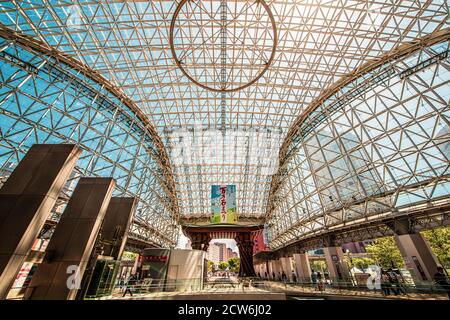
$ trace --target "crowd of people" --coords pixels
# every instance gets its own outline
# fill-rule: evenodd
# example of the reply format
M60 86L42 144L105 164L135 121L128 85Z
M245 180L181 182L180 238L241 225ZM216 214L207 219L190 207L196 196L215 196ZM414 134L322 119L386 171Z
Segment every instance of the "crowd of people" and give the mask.
M381 292L383 296L396 295L407 295L407 284L400 270L391 268L380 268L380 276ZM442 267L438 267L437 272L433 278L432 286L438 289L438 291L446 293L450 300L450 284L447 279L447 276ZM311 282L315 289L319 291L324 291L326 285L330 285L332 282L329 273L311 270ZM297 277L294 271L290 279L289 280L284 271L276 273L272 270L271 278L266 271L263 276L259 273L256 275L261 279L285 282L297 282Z
M399 269L390 268L380 268L380 283L383 296L388 296L392 294L397 295L406 295L407 293L406 287L407 285L405 280ZM433 284L439 291L447 294L450 300L450 284L443 268L438 266L436 274L433 277ZM311 282L316 290L321 291L325 291L325 285L332 283L329 273L311 270ZM139 280L138 274L131 274L127 280L123 275L119 280L119 287L120 287L124 297L128 294L133 295L133 291ZM263 277L259 272L257 275L260 279L272 280L284 282L297 282L297 277L294 271L289 279L284 271L276 273L273 270L270 278L268 272L265 272ZM230 275L225 272L219 274L225 277Z
M400 294L406 295L406 291L404 286L405 282L400 272L397 270L394 271L392 268L386 269L381 268L381 291L384 296L389 296L392 292L395 296Z

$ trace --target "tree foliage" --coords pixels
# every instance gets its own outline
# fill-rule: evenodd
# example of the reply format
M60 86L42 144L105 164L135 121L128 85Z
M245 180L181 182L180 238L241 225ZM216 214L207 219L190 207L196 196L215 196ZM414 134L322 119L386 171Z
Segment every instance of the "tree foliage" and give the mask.
M138 258L139 254L127 251L124 251L122 255L122 258L120 258L124 261L134 261Z
M371 265L375 264L375 262L372 258L368 258L364 257L365 258L356 257L358 258L352 258L352 259L351 263L357 268L363 271L364 271Z
M393 267L398 268L404 268L404 262L400 252L397 246L393 237L385 237L377 239L371 244L366 246L366 251L370 254L372 259L380 266L384 268L389 268Z
M310 266L311 270L317 272L323 272L327 270L327 266L325 261L323 260L313 260L315 261L311 261Z
M450 266L450 227L446 227L444 228L440 228L423 231L421 232L430 245L433 252L437 257L439 261L444 267L449 268Z
M212 261L208 261L207 265L207 269L209 273L210 272L214 270L214 262Z
M228 260L228 264L230 271L237 273L239 272L240 264L240 259L237 257L233 257Z
M220 262L218 268L219 270L223 271L227 269L228 267L228 263L226 262Z

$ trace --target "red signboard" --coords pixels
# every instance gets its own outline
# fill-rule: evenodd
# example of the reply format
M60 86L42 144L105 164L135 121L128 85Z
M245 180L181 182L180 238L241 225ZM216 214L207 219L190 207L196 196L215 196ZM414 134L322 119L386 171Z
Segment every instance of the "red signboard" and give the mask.
M167 262L169 257L167 256L140 256L141 260L141 262Z

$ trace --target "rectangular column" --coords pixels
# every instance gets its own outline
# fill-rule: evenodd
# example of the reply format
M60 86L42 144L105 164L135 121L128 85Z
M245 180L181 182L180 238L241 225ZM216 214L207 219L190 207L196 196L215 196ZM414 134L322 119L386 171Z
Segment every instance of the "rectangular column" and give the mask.
M32 146L24 157L19 163L0 190L0 299L5 299L14 280L30 251L33 244L56 202L58 197L75 165L81 153L81 149L72 144L51 145L43 145L37 144Z
M267 279L268 278L268 274L267 261L261 264L261 276L263 279Z
M255 271L257 276L260 276L261 274L261 266L260 264L256 264L254 265Z
M275 266L275 260L270 260L268 263L268 273L269 279L274 280L276 279ZM275 273L275 277L274 275Z
M84 272L96 240L116 182L111 178L81 178L78 183L58 224L47 248L44 261L37 269L25 294L25 299L41 300L45 299L56 300L71 300L75 298Z
M281 265L281 261L279 260L275 260L274 263L274 268L276 279L276 280L280 280L281 278L282 270Z
M395 240L407 267L410 272L415 284L428 284L433 281L434 274L437 272L437 268L439 264L428 243L424 237L421 234L417 233L415 234L396 235Z
M280 257L280 262L282 270L282 274L284 272L288 280L292 282L292 274L293 268L292 270L292 265L291 261L289 257L282 257L281 259Z
M298 254L294 254L293 257L295 259L296 265L296 269L298 281L301 283L307 283L311 282L311 270L308 255L308 253L300 253Z
M334 284L336 283L339 285L352 285L351 277L346 262L345 263L343 252L341 247L323 247L324 250L326 261L327 266L330 273L330 277Z
M137 199L133 197L112 197L108 207L106 213L101 229L101 239L103 246L103 255L114 257L114 261L121 258L126 242L130 225L133 218L137 203Z

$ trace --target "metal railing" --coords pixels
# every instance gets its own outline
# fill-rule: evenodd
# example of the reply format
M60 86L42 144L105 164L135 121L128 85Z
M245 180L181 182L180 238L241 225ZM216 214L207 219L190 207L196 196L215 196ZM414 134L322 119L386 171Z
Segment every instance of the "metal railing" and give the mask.
M449 299L450 285L444 286L429 281L418 284L412 284L401 282L392 283L370 282L367 284L356 284L350 279L346 280L338 279L329 279L325 281L306 281L276 280L255 278L252 282L252 286L265 290L273 292L283 292L289 295L294 295L298 294L305 295L326 295L349 296L356 296L372 298L389 298L393 297L405 299Z
M154 293L161 292L187 292L200 291L202 288L202 283L201 279L178 279L174 280L168 279L146 279L133 282L132 284L128 283L122 283L121 284L119 280L115 285L113 292L113 297L121 294L130 295L138 295Z

